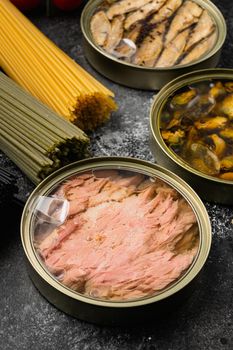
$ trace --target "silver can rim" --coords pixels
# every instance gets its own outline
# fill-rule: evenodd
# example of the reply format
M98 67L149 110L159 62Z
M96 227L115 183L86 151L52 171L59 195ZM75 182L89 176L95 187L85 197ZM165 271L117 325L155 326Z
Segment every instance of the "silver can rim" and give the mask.
M212 237L210 220L206 209L202 201L195 191L181 178L165 168L156 164L134 158L124 157L118 157L102 157L90 158L70 164L56 171L41 182L34 190L29 197L24 208L21 219L21 240L25 254L31 266L41 278L54 288L68 297L73 299L79 301L89 304L111 308L128 308L142 306L161 301L180 291L192 282L202 269L208 257L211 246ZM73 174L99 166L101 162L103 167L108 168L114 166L126 168L141 172L145 172L152 175L157 176L178 190L189 203L194 211L198 221L200 239L199 250L195 259L185 274L169 288L157 295L135 300L125 301L109 301L88 297L74 291L66 287L55 279L45 268L40 262L34 248L30 230L30 221L33 210L33 199L40 193L46 193L53 186L59 183L66 176Z
M168 67L145 67L123 61L102 50L98 45L96 45L92 39L91 35L87 29L86 24L86 18L89 18L90 13L93 12L92 7L96 8L103 0L89 0L82 10L80 21L81 30L83 35L85 39L92 48L100 54L116 64L120 64L127 67L137 70L152 72L171 72L182 70L193 66L206 61L220 51L226 39L227 33L227 27L225 19L223 15L216 5L212 1L208 0L193 0L208 11L213 17L218 30L218 38L215 44L212 49L208 51L206 55L204 55L199 59L187 64L179 65Z
M168 148L163 139L159 130L159 124L160 114L166 101L169 96L174 93L181 88L186 86L191 83L196 82L200 82L209 79L224 79L228 80L231 75L233 80L233 69L217 68L211 68L207 69L196 70L182 75L172 80L163 87L154 98L154 99L150 108L150 131L154 140L160 148L171 161L174 162L183 169L187 171L191 174L194 174L201 178L206 179L214 183L219 184L233 185L233 181L218 178L202 173L192 167L184 161Z

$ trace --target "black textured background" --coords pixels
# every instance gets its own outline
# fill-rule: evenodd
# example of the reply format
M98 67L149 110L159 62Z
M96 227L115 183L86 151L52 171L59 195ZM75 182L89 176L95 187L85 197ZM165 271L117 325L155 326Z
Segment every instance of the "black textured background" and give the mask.
M33 285L28 276L25 265L25 258L20 239L19 227L22 208L14 205L1 213L0 273L1 279L0 286L0 349L8 350L17 349L50 349L105 350L128 349L147 350L164 349L168 350L179 349L214 349L233 349L233 214L232 207L211 204L204 201L210 216L213 232L213 242L210 254L191 301L186 308L181 309L174 315L169 317L158 325L142 326L134 328L111 328L97 326L83 322L68 316L49 304L38 292ZM92 69L83 56L81 34L79 23L79 11L72 14L57 14L48 18L43 13L28 15L33 22L62 49L82 66L115 92L117 101L120 107L118 111L113 114L110 121L91 135L93 155L113 155L130 156L151 161L156 161L150 152L148 141L148 115L153 96L153 92L134 90L117 85L107 80ZM222 12L226 20L228 29L227 39L223 48L219 67L233 68L233 2L229 0L215 0L214 2ZM18 196L24 202L35 187L4 154L0 152L0 166L4 166L17 176Z

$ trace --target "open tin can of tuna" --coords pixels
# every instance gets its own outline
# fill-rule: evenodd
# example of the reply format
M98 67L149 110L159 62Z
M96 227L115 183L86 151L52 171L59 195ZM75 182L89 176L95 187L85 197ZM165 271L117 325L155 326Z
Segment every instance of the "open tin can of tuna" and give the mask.
M30 196L23 211L21 223L21 236L24 249L28 261L29 273L36 287L53 305L65 312L80 319L96 324L115 325L137 323L153 320L173 310L189 296L194 286L194 282L205 264L211 245L211 227L206 209L199 197L184 181L164 168L138 159L114 157L101 157L76 162L57 171L41 182Z
M151 149L158 163L164 166L180 176L192 186L202 199L212 202L233 205L233 98L233 70L220 68L196 71L182 76L168 83L156 96L151 107L150 116L150 139Z
M84 52L91 65L99 72L116 83L139 89L157 90L175 77L194 70L206 68L212 68L217 65L226 36L226 24L224 18L219 10L211 1L205 0L132 0L112 1L90 0L83 9L81 20L81 27L84 39Z

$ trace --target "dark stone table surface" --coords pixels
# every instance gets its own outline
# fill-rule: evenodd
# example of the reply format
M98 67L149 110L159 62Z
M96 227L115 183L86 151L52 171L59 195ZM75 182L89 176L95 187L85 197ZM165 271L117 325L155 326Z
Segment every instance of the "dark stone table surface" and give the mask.
M56 349L93 350L120 350L131 349L135 350L178 349L202 350L233 349L233 212L232 207L213 204L204 201L212 223L213 237L211 251L196 288L191 301L188 305L159 323L137 327L112 328L93 325L71 317L58 310L53 306L36 290L27 273L24 252L21 244L19 227L22 207L13 204L1 213L1 221L0 268L1 275L0 290L0 349L9 350L17 349L24 350ZM150 91L140 91L120 86L106 79L93 70L84 57L79 22L79 11L71 14L58 14L47 18L44 13L28 15L33 22L63 50L94 76L115 92L119 108L108 123L91 134L93 156L108 155L130 156L156 162L150 151L148 140L149 131L148 124L148 115L154 92ZM226 19L228 30L227 39L224 45L218 67L233 68L233 2L228 0L214 0ZM14 172L17 177L17 184L19 191L18 198L24 202L35 187L10 160L4 154L0 152L0 165Z

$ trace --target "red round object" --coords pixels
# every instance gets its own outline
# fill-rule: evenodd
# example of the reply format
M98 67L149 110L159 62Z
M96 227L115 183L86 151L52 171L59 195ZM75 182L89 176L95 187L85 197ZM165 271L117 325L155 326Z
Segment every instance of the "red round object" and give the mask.
M27 11L31 10L35 8L41 4L41 0L11 0L11 1L19 10L23 11Z
M68 11L73 10L77 8L82 4L83 0L52 0L52 2L55 6L61 10L66 11Z

